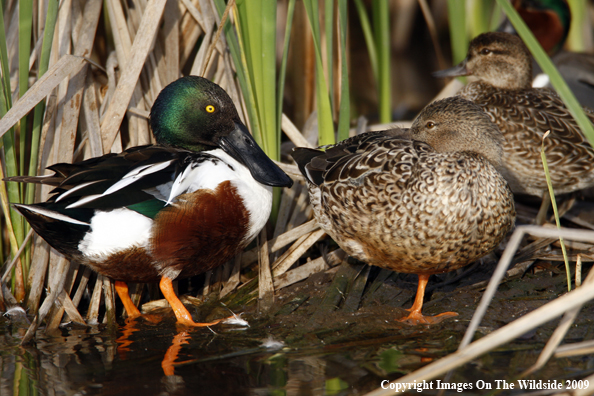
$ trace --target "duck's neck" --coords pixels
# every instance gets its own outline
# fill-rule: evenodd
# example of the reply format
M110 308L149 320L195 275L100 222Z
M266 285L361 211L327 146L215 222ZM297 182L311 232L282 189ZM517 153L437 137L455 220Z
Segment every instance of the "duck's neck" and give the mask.
M474 81L469 83L460 90L457 94L463 98L474 102L479 104L486 100L484 98L491 98L487 101L489 102L493 99L493 95L500 93L501 95L501 91L520 91L527 88L518 88L514 89L497 87L485 82L481 81ZM528 89L532 89L529 85Z
M525 59L524 61L517 64L509 62L502 62L497 65L497 67L487 68L481 72L481 76L477 76L477 79L498 89L515 90L530 88L532 84L532 65L530 59Z
M195 152L200 152L209 150L213 150L217 148L216 146L208 146L200 144L187 144L183 142L177 142L173 143L166 141L161 140L157 142L162 146L177 149L181 149L190 151Z

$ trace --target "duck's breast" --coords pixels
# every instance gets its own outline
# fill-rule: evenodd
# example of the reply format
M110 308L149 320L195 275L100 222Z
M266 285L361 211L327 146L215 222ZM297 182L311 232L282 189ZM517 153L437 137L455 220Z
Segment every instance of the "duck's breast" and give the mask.
M515 217L513 197L504 179L487 160L473 153L442 154L430 153L421 157L413 169L397 210L387 214L386 218L370 234L385 232L383 238L371 239L370 245L382 246L382 250L370 249L371 254L384 261L383 266L392 265L392 269L402 272L417 273L435 273L449 271L465 265L483 256L495 248L513 226Z
M514 222L513 197L504 179L487 160L473 153L438 154L424 144L398 142L398 146L381 155L389 158L377 172L351 179L338 180L321 186L312 199L317 219L323 219L323 227L348 253L365 262L401 272L418 273L435 273L449 271L469 263L492 250L512 227ZM356 174L361 175L362 163L370 163L363 156L359 160L351 159Z

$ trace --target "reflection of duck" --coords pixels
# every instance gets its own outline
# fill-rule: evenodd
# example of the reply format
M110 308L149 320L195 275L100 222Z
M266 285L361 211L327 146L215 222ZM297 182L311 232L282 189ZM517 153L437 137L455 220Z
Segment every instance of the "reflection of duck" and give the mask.
M318 356L307 356L305 357L295 357L289 358L286 367L286 375L287 379L284 388L287 396L316 395L324 395L327 390L328 382L330 381L327 377L327 364L326 360Z
M117 351L122 354L130 352L130 346L134 342L130 338L134 333L139 331L138 324L135 320L127 320L124 326L120 329L122 334L116 339L117 347Z
M167 350L161 364L163 371L166 376L174 376L175 368L174 364L178 357L179 352L184 344L189 344L190 335L186 330L175 335L173 339L171 344Z
M80 262L117 281L116 288L130 317L140 314L129 298L125 282L160 282L161 290L173 309L179 323L195 326L208 325L194 322L174 291L171 280L197 275L223 264L246 246L267 222L272 202L272 186L290 186L293 182L261 150L240 120L232 101L223 89L204 78L192 76L179 79L165 88L159 95L151 109L151 127L159 145L135 147L118 154L109 154L73 164L57 164L50 167L54 174L40 177L14 177L9 180L56 185L48 202L29 205L15 205L37 232L53 247L69 258Z
M571 20L571 14L569 6L565 0L516 0L512 3L524 21L533 33L543 48L549 55L560 73L580 103L584 106L594 109L594 56L588 53L570 52L562 49L568 36ZM548 76L542 73L539 66L534 62L535 73L534 87L550 86ZM514 28L507 18L497 30L508 33L517 34Z
M481 108L459 97L452 97L434 103L426 107L415 120L410 131L410 140L393 131L371 132L347 140L325 149L295 148L293 156L308 183L311 203L320 226L349 254L366 263L401 272L418 274L419 282L417 294L409 315L401 320L416 323L436 323L444 317L458 315L451 312L427 318L421 312L425 287L430 275L454 270L480 258L494 249L513 226L515 217L513 196L504 179L496 170L501 160L502 134Z
M497 125L505 136L502 173L506 178L514 192L539 196L548 191L540 154L542 138L546 131L552 131L544 143L551 178L555 192L561 194L579 190L594 185L594 151L579 129L575 121L557 94L548 88L531 88L532 67L530 54L519 37L505 33L492 32L482 34L471 41L466 59L453 68L434 73L440 77L467 75L477 79L460 90L459 95L481 106ZM594 112L585 109L590 120L594 122Z

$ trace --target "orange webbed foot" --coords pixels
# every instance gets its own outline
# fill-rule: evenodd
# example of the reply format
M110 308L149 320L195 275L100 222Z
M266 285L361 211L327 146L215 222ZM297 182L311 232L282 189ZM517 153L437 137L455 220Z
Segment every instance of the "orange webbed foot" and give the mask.
M171 279L166 277L162 277L160 284L161 291L171 306L177 319L177 323L183 326L192 327L206 327L215 325L229 319L234 318L232 317L224 318L205 323L198 322L194 322L189 312L174 292Z
M459 315L455 312L446 312L433 316L425 316L419 311L407 310L411 312L405 317L397 320L397 321L405 323L412 325L422 325L420 324L428 325L432 325L437 324L449 318L454 317Z
M133 320L142 319L150 323L155 325L159 323L160 323L163 318L162 316L153 314L142 314L138 317L130 318L131 317L126 318L126 323Z
M447 312L432 316L425 316L421 313L426 286L430 276L429 274L419 274L419 279L417 291L413 305L410 309L406 309L411 313L405 317L397 320L400 322L415 325L423 324L430 325L439 323L448 318L458 316L458 313L454 312Z
M206 327L215 325L228 319L230 318L223 318L210 322L194 322L190 315L189 318L185 316L181 318L179 317L177 312L176 311L177 323L178 324L183 326L192 327ZM188 314L189 316L189 311Z

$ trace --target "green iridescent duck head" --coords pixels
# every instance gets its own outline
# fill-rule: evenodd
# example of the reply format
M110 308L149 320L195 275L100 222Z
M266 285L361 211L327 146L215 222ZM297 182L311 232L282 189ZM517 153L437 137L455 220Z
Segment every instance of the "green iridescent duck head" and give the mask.
M152 130L158 143L163 145L182 148L198 152L218 146L221 137L229 133L239 125L243 126L234 104L226 92L219 86L204 78L195 76L188 76L177 80L165 87L160 93L151 109L150 120Z
M279 187L292 185L292 180L262 151L240 119L235 106L228 94L218 85L204 78L196 76L187 76L174 81L162 90L153 104L150 115L150 122L153 133L158 143L165 146L180 148L196 152L220 148L248 168L254 178L262 184Z

